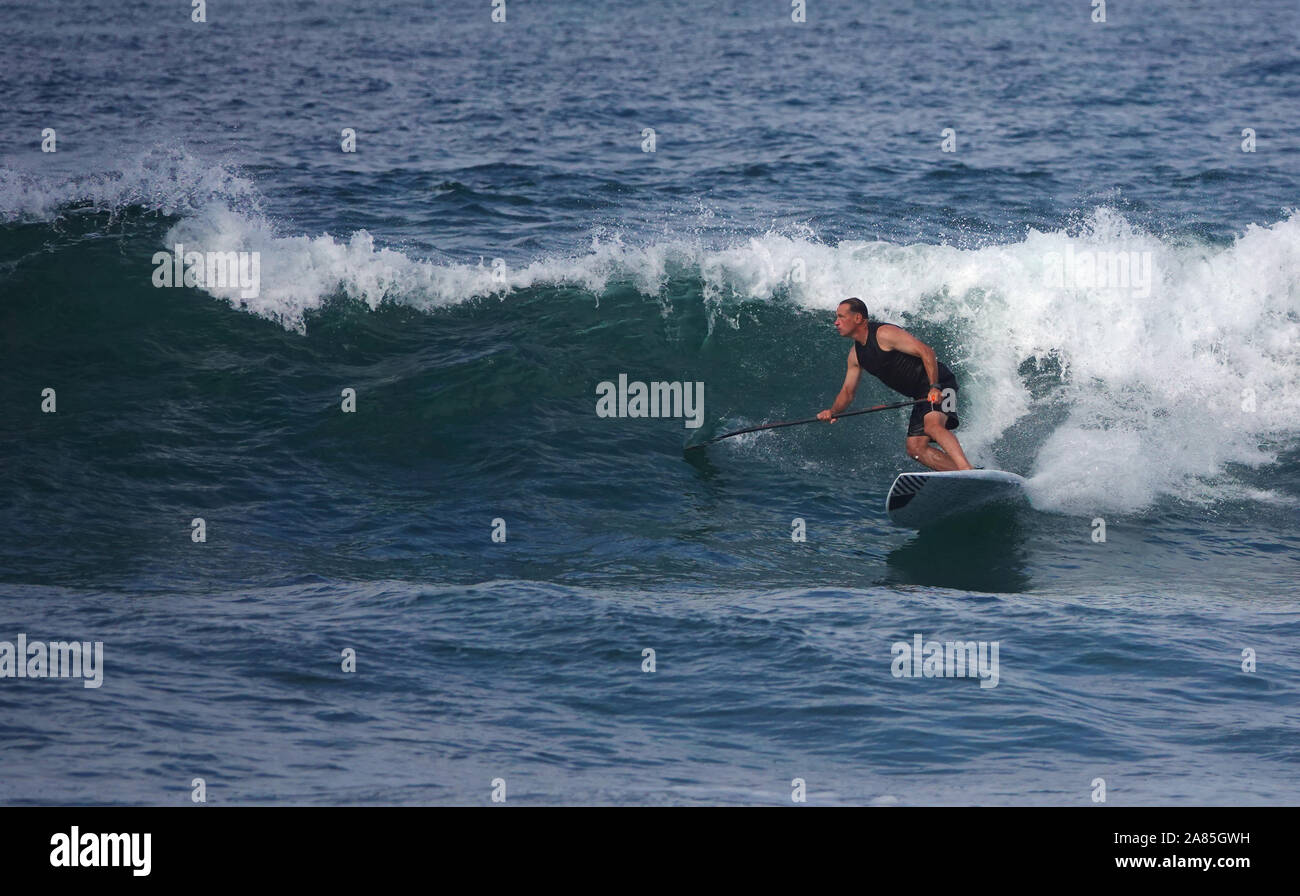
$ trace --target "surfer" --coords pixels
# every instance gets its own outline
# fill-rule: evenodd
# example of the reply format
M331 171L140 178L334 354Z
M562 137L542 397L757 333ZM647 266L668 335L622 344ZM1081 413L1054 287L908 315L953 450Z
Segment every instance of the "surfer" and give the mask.
M959 425L956 409L957 382L951 370L939 361L931 348L897 326L881 322L870 322L866 305L856 296L838 304L834 323L838 333L854 340L848 355L846 379L832 406L817 415L817 419L832 422L851 405L862 370L866 370L886 385L910 398L929 400L913 406L905 443L907 455L936 471L973 469L952 430Z

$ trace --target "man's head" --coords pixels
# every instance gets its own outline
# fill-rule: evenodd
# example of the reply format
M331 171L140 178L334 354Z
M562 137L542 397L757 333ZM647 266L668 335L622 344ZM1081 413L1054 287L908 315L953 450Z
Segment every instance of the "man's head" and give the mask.
M868 310L865 304L861 299L854 297L841 302L838 306L834 323L838 333L842 336L848 337L853 335L868 323Z

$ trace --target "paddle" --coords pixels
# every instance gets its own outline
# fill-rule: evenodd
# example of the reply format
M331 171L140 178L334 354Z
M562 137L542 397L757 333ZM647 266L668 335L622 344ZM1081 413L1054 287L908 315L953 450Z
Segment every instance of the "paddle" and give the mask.
M816 417L801 420L777 422L750 427L723 434L695 445L687 446L684 450L688 451L697 448L701 448L727 438L746 433L816 422L822 422ZM916 400L891 404L874 406L870 408L846 412L835 415L835 419L869 413L877 411L911 406L928 401L928 397Z

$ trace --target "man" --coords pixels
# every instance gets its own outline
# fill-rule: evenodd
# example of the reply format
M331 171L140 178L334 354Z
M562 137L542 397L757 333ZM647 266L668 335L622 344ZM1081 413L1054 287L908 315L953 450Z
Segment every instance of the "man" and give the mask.
M845 381L832 407L818 413L818 419L832 422L851 405L862 370L866 370L891 388L910 398L929 400L913 406L905 443L908 456L937 471L972 469L952 431L959 425L956 409L957 382L950 369L938 361L932 349L899 327L881 322L869 322L867 307L859 298L849 298L837 307L835 326L840 335L853 338Z

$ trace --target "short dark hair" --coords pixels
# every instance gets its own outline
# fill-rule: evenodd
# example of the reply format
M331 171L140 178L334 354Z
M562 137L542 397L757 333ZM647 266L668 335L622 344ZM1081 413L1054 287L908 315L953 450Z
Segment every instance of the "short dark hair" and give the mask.
M860 298L852 297L845 300L840 303L849 305L850 311L860 314L865 321L869 319L867 306Z

